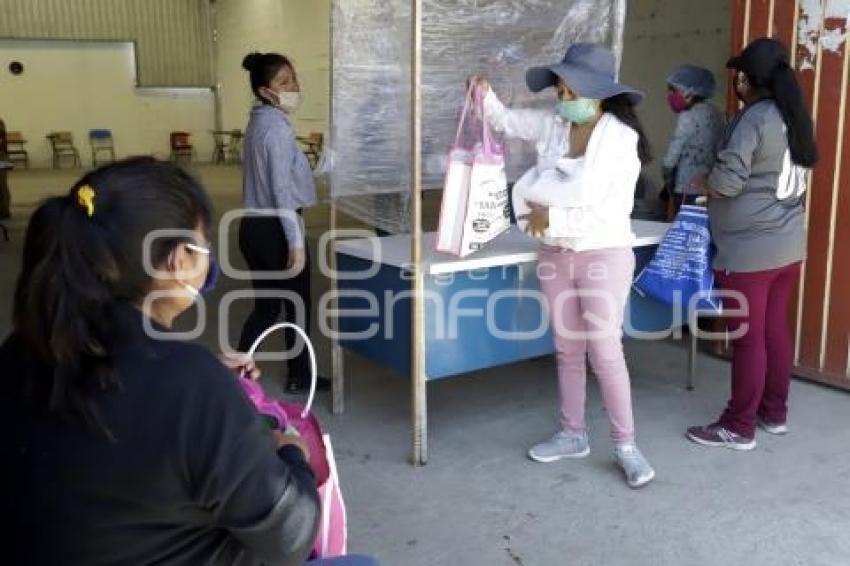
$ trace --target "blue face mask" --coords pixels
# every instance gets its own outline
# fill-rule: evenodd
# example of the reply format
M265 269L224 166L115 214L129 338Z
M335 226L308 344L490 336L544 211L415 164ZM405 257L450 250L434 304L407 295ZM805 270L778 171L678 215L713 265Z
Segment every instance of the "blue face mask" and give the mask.
M197 253L204 254L209 256L209 265L205 280L201 288L197 289L187 284L183 284L186 289L196 296L209 294L216 286L220 274L220 270L216 260L210 249L201 247L194 244L186 244L187 248Z
M556 107L559 115L565 120L575 124L583 124L592 120L597 114L596 100L585 98L577 98L579 99L564 101L559 101Z

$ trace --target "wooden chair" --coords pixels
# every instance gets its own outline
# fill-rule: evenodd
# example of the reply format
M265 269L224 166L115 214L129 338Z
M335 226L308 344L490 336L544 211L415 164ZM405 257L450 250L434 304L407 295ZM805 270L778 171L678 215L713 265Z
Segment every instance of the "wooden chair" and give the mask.
M73 134L68 131L52 132L47 137L51 144L53 155L53 168L60 168L62 159L68 157L72 158L75 167L81 166L81 162L79 152L73 142Z
M97 157L98 153L107 153L109 156L109 161L114 161L115 157L114 142L111 131L107 129L93 129L89 131L89 139L92 155L92 165L96 168L98 164Z
M24 148L24 146L27 142L19 131L8 131L6 138L7 149L6 152L8 160L14 163L22 163L25 169L29 167L29 158L28 153Z
M191 134L183 131L170 132L170 144L171 152L170 157L172 161L176 162L183 158L187 158L190 163L194 154L194 149L191 143Z
M211 162L214 164L225 163L226 161L226 154L229 145L228 140L229 134L221 131L213 131L212 133L214 145Z
M321 155L323 144L323 134L318 132L312 132L306 137L301 137L297 138L299 142L301 142L304 148L304 153L310 163L311 167L315 168Z
M242 144L244 137L244 135L241 130L235 129L230 132L230 141L227 150L228 161L232 163L241 163L242 159Z

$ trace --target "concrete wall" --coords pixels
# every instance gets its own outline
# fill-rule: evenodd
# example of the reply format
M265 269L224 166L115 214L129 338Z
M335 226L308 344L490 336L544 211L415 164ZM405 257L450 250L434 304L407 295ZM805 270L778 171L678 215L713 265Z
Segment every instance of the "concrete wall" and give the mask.
M199 159L209 160L213 148L209 130L213 129L213 101L210 89L135 89L135 68L133 50L131 43L93 43L54 41L0 40L0 110L8 130L21 131L28 142L26 146L33 167L51 167L52 154L46 136L50 131L71 130L85 166L90 164L89 130L95 128L112 129L118 157L151 153L165 158L169 151L168 133L173 130L191 131ZM18 60L25 64L25 72L17 77L7 71L9 62Z
M330 86L330 0L217 0L215 17L217 33L217 76L220 87L222 110L222 122L224 129L244 128L254 98L248 82L248 73L241 68L242 58L251 51L283 53L294 61L304 97L304 103L295 116L295 127L299 133L306 134L312 131L324 132L327 128Z
M137 51L139 84L148 87L210 87L213 83L211 63L210 21L208 16L210 0L1 0L0 5L0 38L40 40L106 41L135 42Z
M628 12L624 40L624 52L621 73L622 81L645 92L647 97L638 110L655 150L656 160L646 171L653 182L660 183L660 163L675 122L675 116L670 110L666 101L666 77L675 65L686 63L701 65L714 71L718 84L718 91L715 102L722 112L726 104L726 78L725 62L729 58L730 42L731 0L633 0L628 3Z
M13 60L23 60L28 70L20 77L7 76L0 87L0 101L9 129L23 131L35 166L49 164L49 147L43 135L55 129L72 129L84 154L88 154L86 132L95 126L113 129L119 154L167 153L167 133L178 128L191 131L201 160L208 160L211 149L210 129L214 127L211 95L204 91L158 91L134 89L134 61L131 44L51 42L0 40L0 69ZM330 84L330 0L218 0L216 4L217 50L217 72L224 129L244 128L253 98L248 85L247 73L240 68L243 55L252 50L283 52L295 61L305 96L305 103L295 117L298 133L327 130ZM729 49L730 0L642 0L630 2L626 30L622 79L648 93L640 112L658 156L662 155L675 118L666 106L664 78L672 67L685 61L712 67L721 83L726 82L723 68ZM653 180L659 179L657 162L647 170ZM721 89L716 103L723 108L725 89ZM24 100L25 108L17 112Z

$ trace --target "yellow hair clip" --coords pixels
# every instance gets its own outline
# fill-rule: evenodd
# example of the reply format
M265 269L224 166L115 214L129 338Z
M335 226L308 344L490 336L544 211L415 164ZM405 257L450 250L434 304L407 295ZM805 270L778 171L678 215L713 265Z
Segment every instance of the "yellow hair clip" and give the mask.
M94 213L94 199L96 194L93 188L89 185L83 185L78 189L77 196L79 205L85 208L88 216L92 217Z

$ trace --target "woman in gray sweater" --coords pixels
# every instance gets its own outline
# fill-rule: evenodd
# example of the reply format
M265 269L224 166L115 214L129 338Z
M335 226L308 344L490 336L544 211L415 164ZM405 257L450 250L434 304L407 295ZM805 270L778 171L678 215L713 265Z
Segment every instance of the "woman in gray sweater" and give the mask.
M788 322L789 301L806 251L804 196L808 168L815 166L817 153L812 124L785 46L776 40L764 38L754 41L738 56L731 59L727 66L735 70L735 91L745 105L728 126L710 177L695 181L709 196L709 211L713 239L717 249L714 265L719 286L727 292L724 302L733 343L732 395L725 411L714 424L689 428L687 436L697 444L743 450L755 449L755 425L772 434L787 434L787 405L792 365L792 347Z

